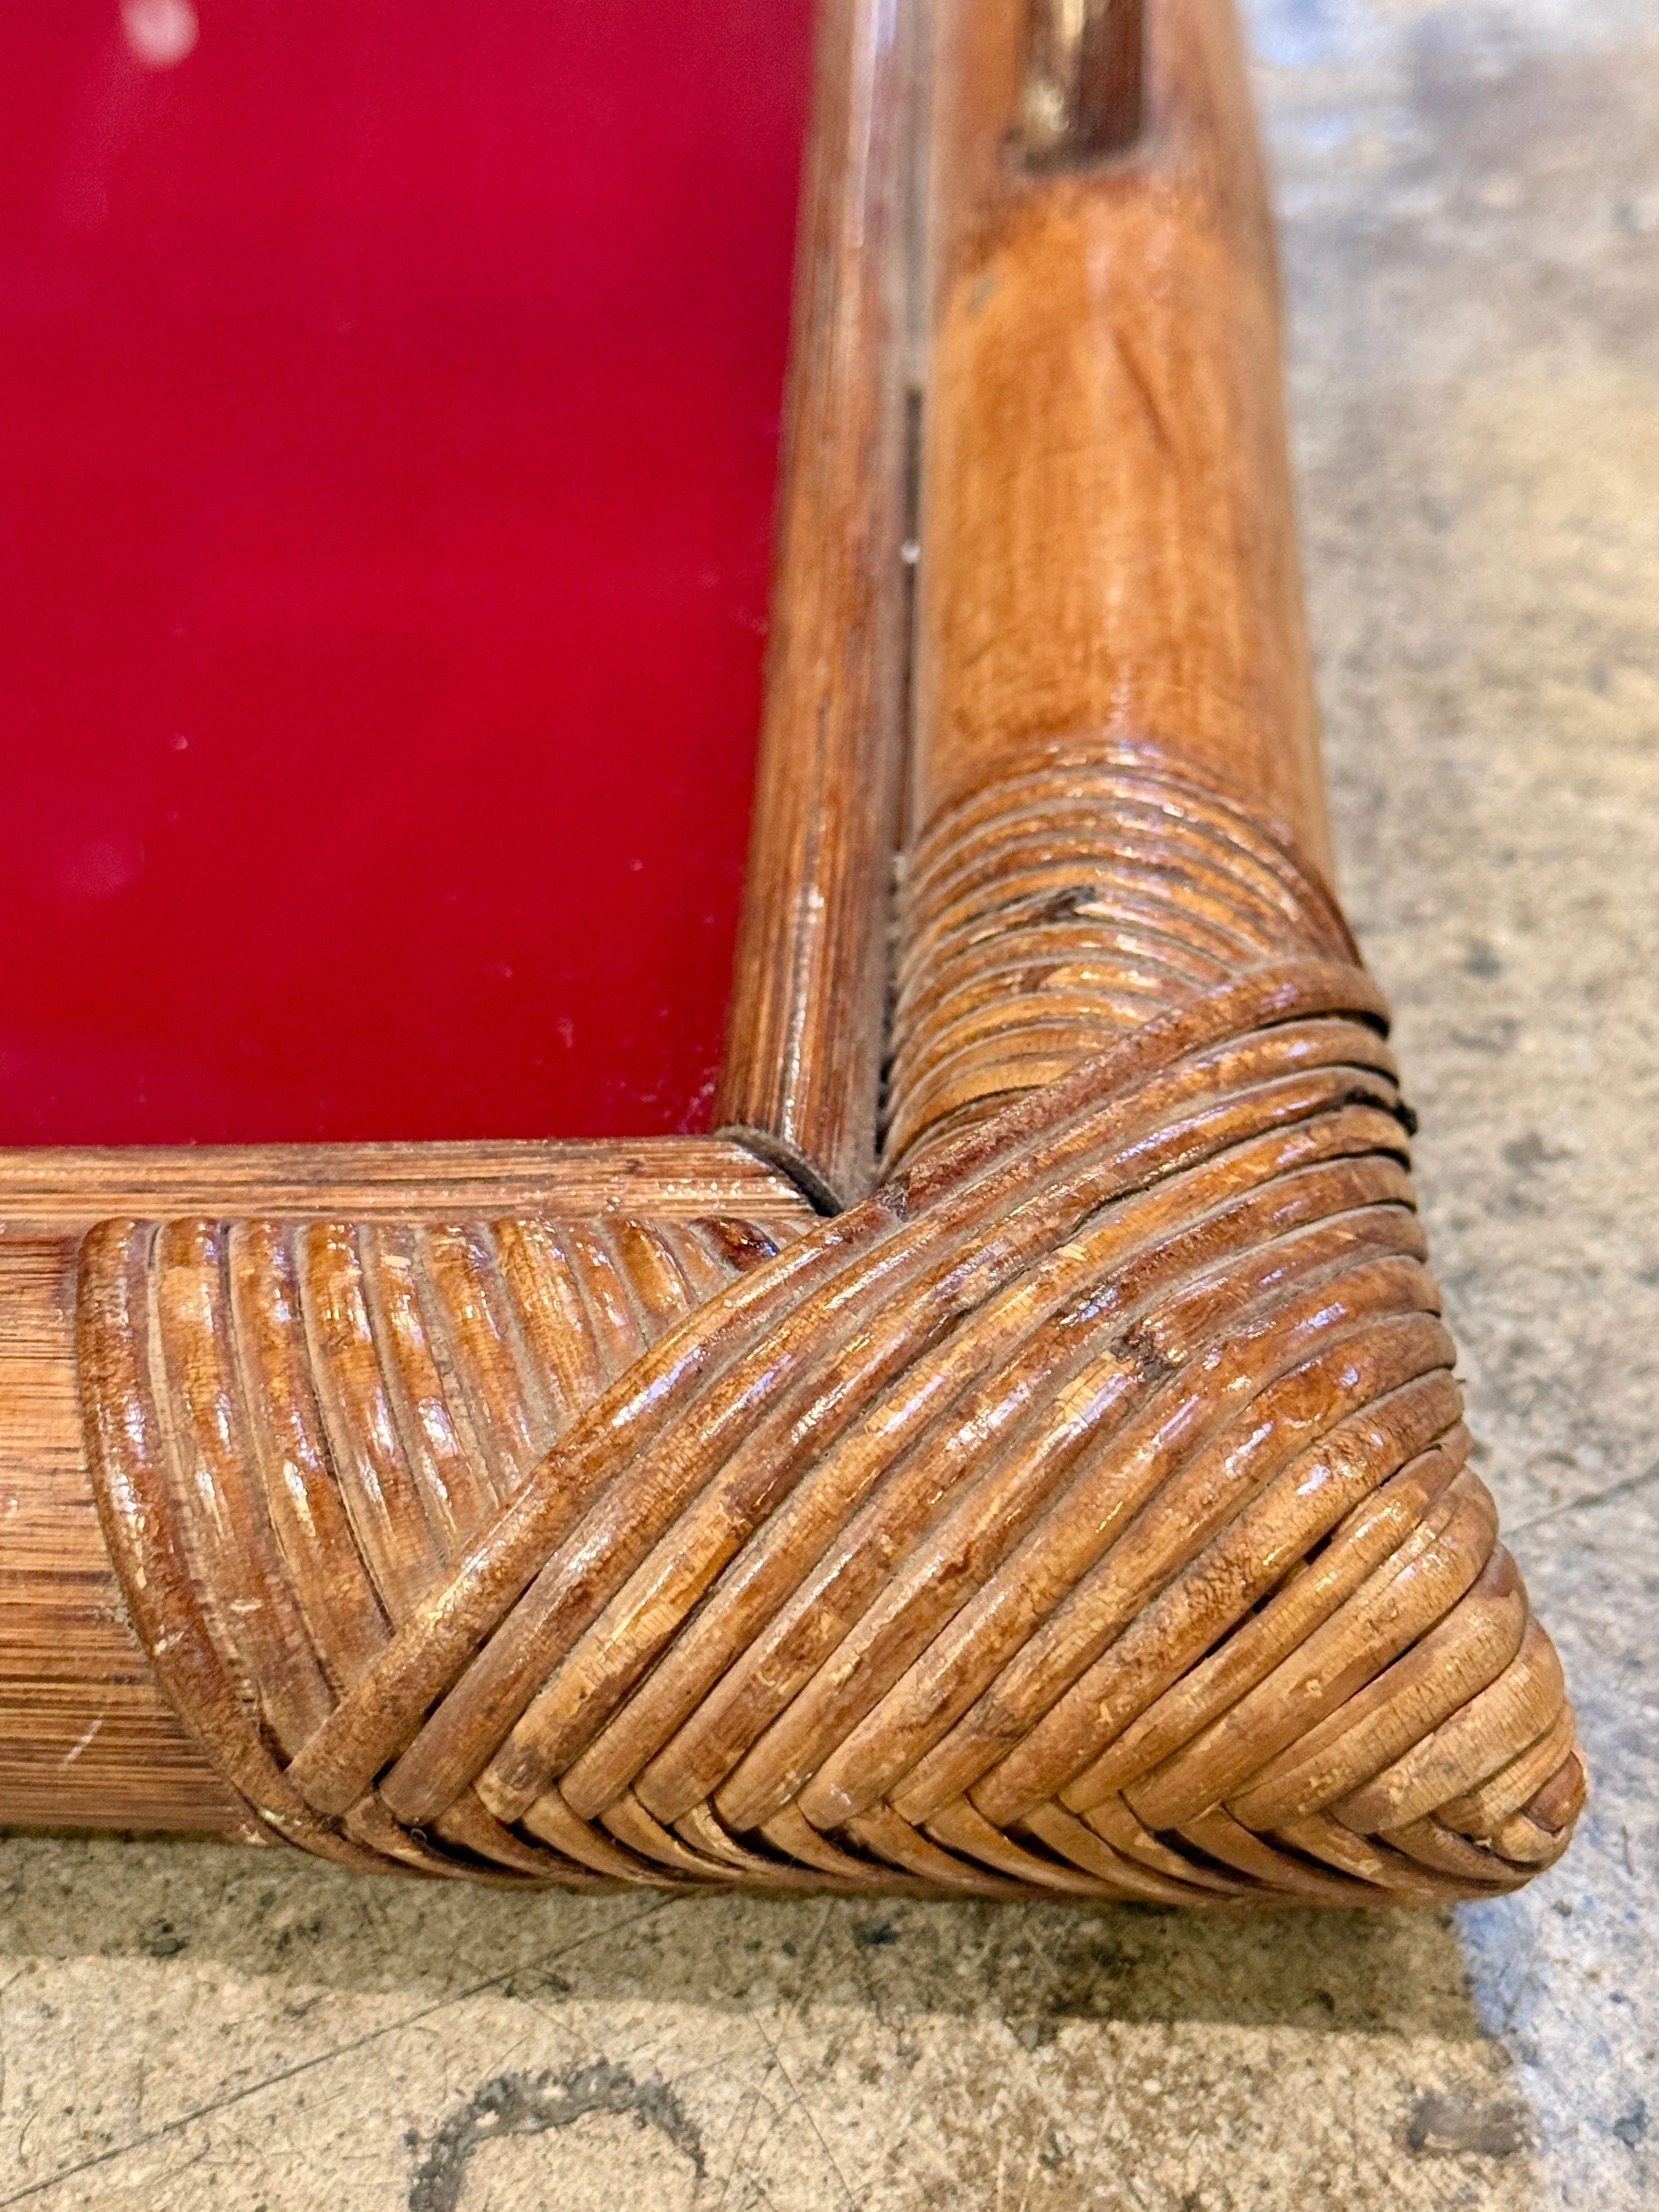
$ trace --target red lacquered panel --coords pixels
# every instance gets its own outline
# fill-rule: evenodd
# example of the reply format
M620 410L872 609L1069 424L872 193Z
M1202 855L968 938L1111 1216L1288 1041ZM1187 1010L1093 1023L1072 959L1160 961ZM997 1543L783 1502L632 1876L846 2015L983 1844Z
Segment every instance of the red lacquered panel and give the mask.
M0 1143L197 1141L644 1133L702 1126L720 1045L746 836L810 35L808 0L4 0L0 29Z

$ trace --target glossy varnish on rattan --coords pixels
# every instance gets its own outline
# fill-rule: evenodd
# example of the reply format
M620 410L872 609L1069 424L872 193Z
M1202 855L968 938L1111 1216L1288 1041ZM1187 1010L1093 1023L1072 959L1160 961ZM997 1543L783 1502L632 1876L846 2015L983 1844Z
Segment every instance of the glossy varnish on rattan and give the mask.
M1013 0L826 0L803 228L769 693L720 1137L628 1145L9 1156L0 1162L0 1467L7 1503L0 1649L0 1816L13 1822L221 1831L374 1866L514 1881L755 1884L1194 1903L1436 1901L1511 1888L1564 1849L1584 1792L1571 1708L1477 1476L1407 1176L1408 1130L1380 1000L1333 900L1286 475L1271 241L1233 22L1223 0L1058 9Z

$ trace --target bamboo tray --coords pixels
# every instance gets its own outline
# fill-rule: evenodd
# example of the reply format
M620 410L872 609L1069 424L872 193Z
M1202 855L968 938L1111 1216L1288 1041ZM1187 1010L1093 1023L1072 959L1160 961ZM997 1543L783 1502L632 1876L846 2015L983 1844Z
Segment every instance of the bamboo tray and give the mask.
M286 1841L350 1866L520 1883L732 1885L1206 1904L1435 1902L1513 1889L1565 1849L1585 1784L1562 1680L1477 1479L1418 1219L1386 1010L1334 903L1287 477L1272 232L1227 0L823 0L800 239L760 782L715 1136L635 1141L9 1152L0 1156L0 1822Z

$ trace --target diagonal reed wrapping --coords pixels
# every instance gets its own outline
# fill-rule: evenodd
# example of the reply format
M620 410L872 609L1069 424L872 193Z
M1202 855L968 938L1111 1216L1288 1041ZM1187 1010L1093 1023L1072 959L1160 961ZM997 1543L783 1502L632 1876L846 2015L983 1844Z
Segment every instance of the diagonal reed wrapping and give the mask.
M82 1406L100 1511L132 1615L167 1692L268 1829L331 1857L506 1881L731 1883L1197 1903L1434 1901L1512 1888L1565 1849L1584 1784L1563 1684L1476 1475L1407 1176L1407 1129L1377 994L1331 901L1279 842L1213 792L1128 753L1090 760L1063 750L931 825L908 870L881 1188L781 1249L744 1225L460 1221L452 1225L110 1221L85 1240L79 1304Z

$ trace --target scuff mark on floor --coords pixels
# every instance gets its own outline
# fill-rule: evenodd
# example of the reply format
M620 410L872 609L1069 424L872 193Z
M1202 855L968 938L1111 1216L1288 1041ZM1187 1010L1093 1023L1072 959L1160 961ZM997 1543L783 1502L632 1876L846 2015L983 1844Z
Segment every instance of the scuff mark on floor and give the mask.
M531 2136L566 2127L592 2112L625 2116L641 2127L654 2126L686 2156L701 2177L706 2162L700 2135L670 2087L659 2080L637 2081L627 2067L601 2059L560 2075L504 2073L483 2084L463 2107L441 2124L410 2179L409 2212L457 2212L469 2162L480 2146L507 2137Z

